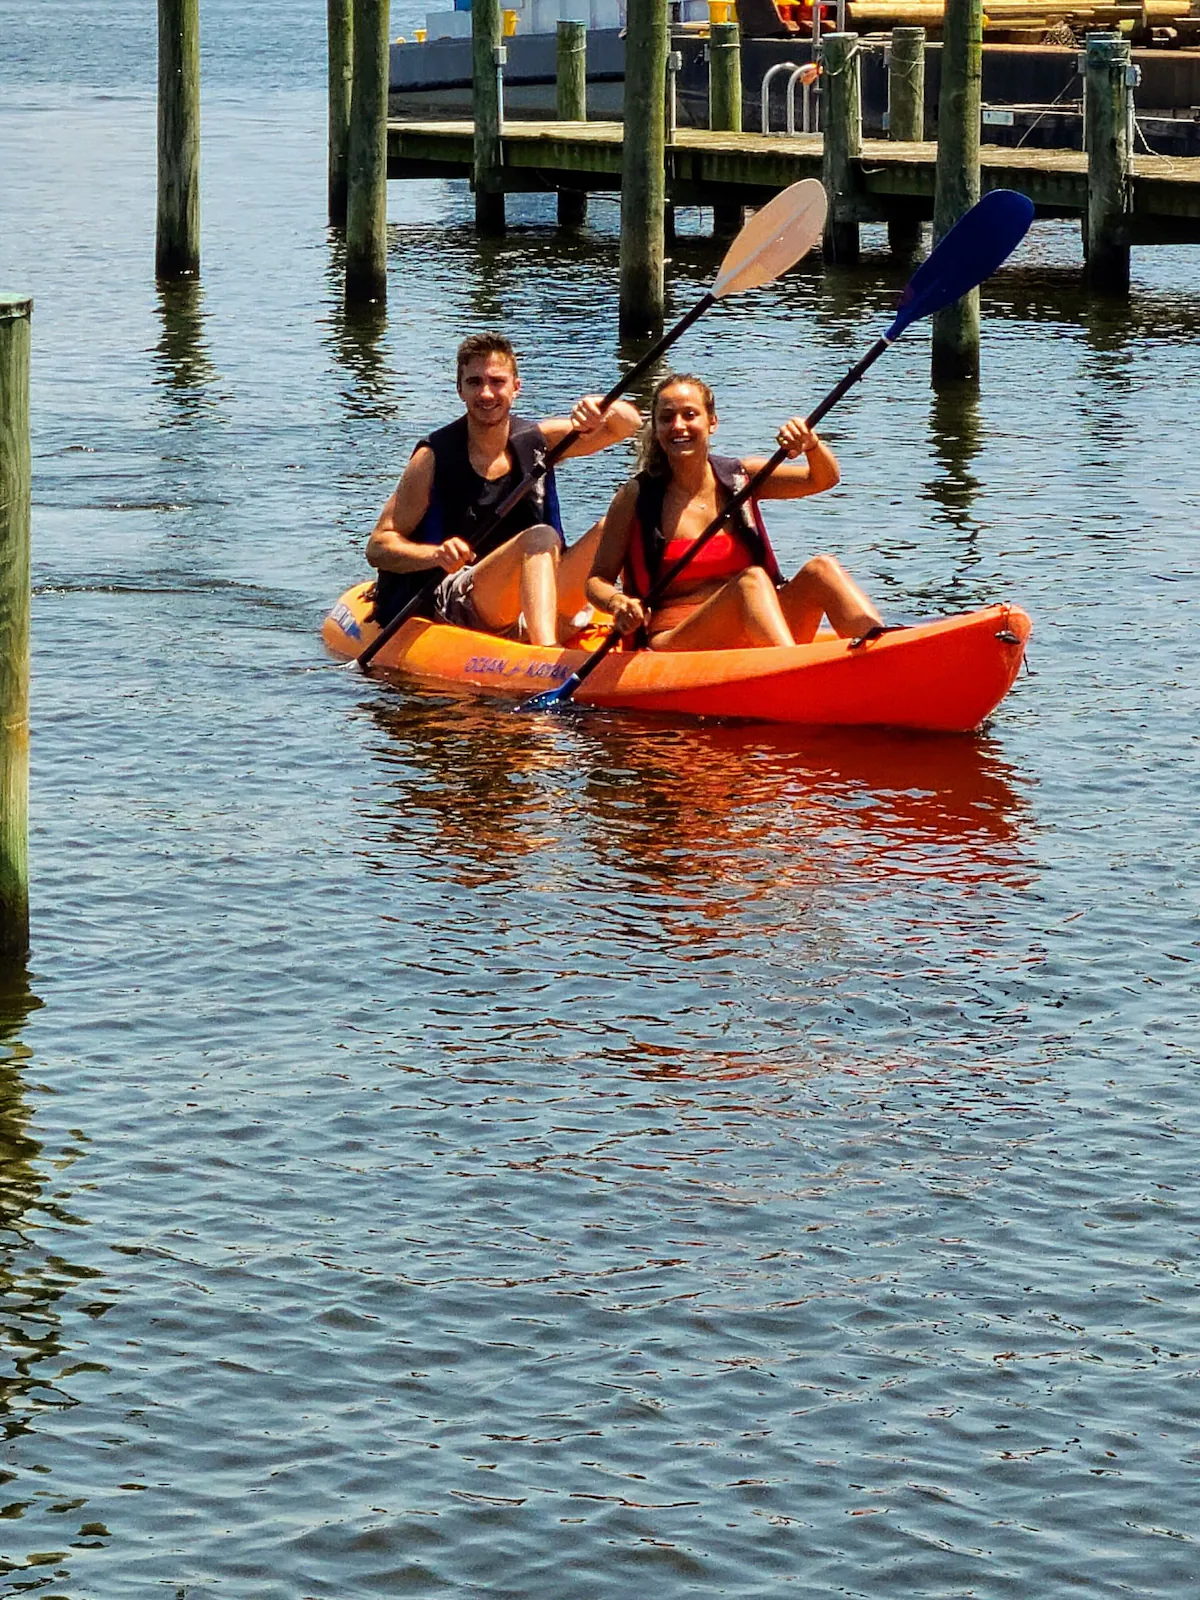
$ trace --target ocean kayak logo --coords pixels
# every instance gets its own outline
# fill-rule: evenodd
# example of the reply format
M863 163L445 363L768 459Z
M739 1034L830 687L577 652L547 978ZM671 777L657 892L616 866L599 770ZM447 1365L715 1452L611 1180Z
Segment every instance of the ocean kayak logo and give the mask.
M463 668L464 673L503 678L521 675L531 679L563 681L570 675L570 668L562 664L536 661L526 663L518 661L510 662L498 657L473 656L466 661Z

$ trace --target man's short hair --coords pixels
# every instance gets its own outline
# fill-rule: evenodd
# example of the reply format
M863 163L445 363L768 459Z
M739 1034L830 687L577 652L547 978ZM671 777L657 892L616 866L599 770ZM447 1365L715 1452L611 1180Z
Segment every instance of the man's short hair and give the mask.
M464 369L467 364L478 357L503 356L509 363L516 377L518 369L514 350L509 340L500 334L488 331L468 336L460 345L457 352L456 385L461 382Z

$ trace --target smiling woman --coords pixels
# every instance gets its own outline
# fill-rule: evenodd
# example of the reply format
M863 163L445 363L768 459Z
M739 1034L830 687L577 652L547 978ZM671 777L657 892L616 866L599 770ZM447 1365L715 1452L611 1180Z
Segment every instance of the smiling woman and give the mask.
M791 645L812 641L824 615L840 635L852 638L882 624L877 610L832 556L820 555L807 562L795 578L785 583L753 496L729 529L708 538L697 556L647 611L646 602L662 573L688 551L731 498L764 466L763 458L739 460L711 455L709 445L718 420L712 389L696 376L671 374L655 387L639 473L621 488L611 504L587 591L590 601L610 613L623 634L645 628L652 650L689 650ZM835 456L800 417L782 426L776 439L791 459L763 483L763 498L790 499L816 494L837 485L840 475Z

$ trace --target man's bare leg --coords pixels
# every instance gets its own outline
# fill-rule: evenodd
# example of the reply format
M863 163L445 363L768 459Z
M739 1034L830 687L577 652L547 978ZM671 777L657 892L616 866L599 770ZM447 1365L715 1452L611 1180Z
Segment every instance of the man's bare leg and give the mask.
M557 644L557 602L556 579L560 544L556 529L541 523L514 537L479 561L473 569L472 599L482 627L499 633L511 628L523 612L530 642L539 645Z
M604 528L604 519L600 518L574 545L561 554L557 574L557 607L560 620L568 626L581 611L589 607L585 587Z

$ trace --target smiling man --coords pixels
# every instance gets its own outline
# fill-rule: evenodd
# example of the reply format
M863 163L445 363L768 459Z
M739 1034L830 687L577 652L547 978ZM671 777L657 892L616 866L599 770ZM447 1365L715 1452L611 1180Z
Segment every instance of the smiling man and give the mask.
M497 334L483 333L464 339L457 353L457 386L466 414L419 441L367 544L367 560L378 572L375 619L385 625L428 583L430 572L440 568L446 575L436 586L430 608L436 620L542 645L557 644L573 617L587 604L584 589L601 529L599 524L568 550L564 541L553 470L521 500L505 521L512 534L502 545L477 559L474 543L508 493L528 475L538 461L572 429L581 434L561 459L591 454L632 435L642 421L636 407L620 400L603 413L597 395L581 398L568 417L551 417L535 423L518 418L511 410L522 387L510 341Z

